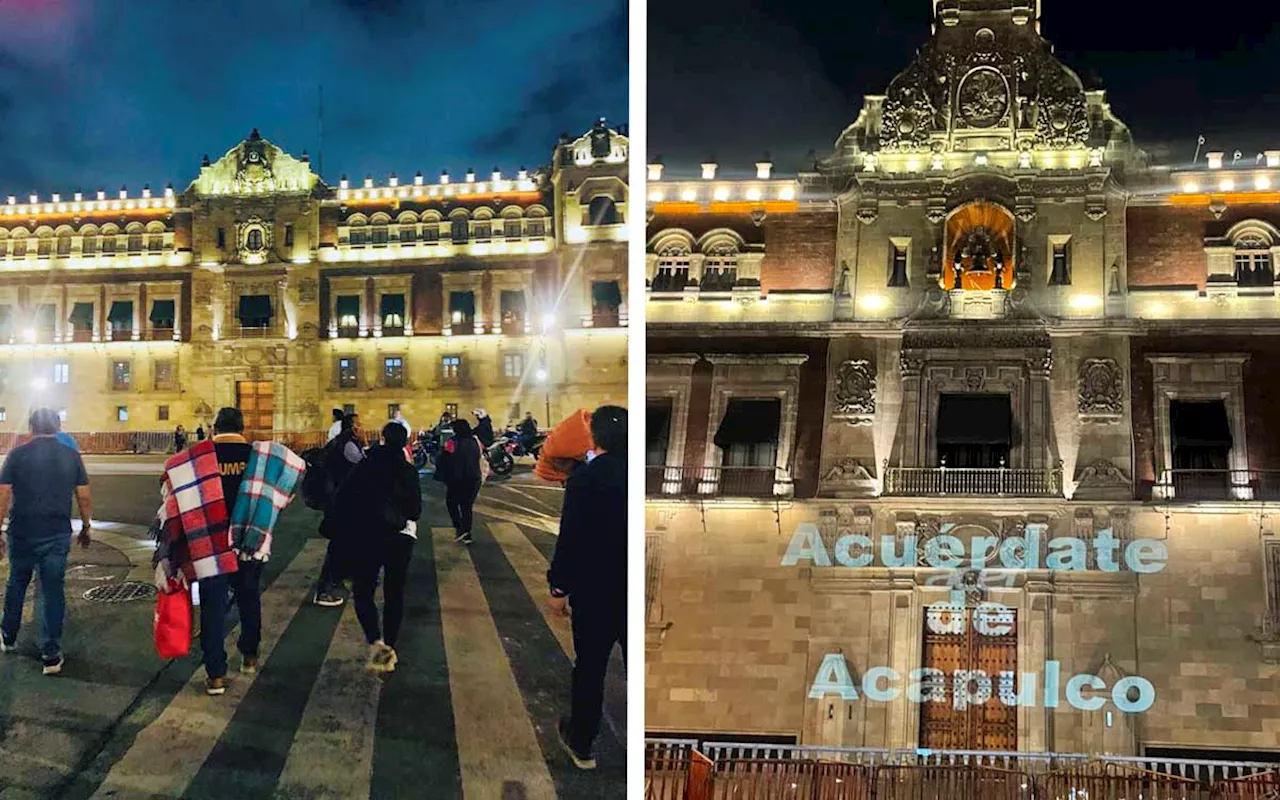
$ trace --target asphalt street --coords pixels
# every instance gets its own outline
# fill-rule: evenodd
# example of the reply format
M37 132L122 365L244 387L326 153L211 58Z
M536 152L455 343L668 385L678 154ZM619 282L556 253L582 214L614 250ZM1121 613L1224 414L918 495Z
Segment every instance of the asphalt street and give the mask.
M478 504L474 545L455 545L438 483L423 480L425 510L410 569L406 616L396 672L379 678L362 670L366 649L349 603L333 610L310 603L326 542L315 533L319 515L296 501L281 517L265 578L263 664L256 676L238 675L233 630L228 639L233 681L225 697L205 697L197 643L189 657L162 663L155 654L151 635L153 597L107 603L85 598L86 592L112 593L125 580L151 581L145 527L158 503L159 464L154 458L88 458L96 520L104 520L89 551L74 549L67 577L68 614L63 646L68 660L62 676L40 676L33 588L17 652L0 655L0 798L554 798L603 798L624 796L625 690L621 655L615 652L606 692L606 716L596 753L600 768L589 773L576 770L557 744L555 721L567 709L572 653L568 621L546 612L544 574L554 548L561 491L535 480L526 470L485 487Z

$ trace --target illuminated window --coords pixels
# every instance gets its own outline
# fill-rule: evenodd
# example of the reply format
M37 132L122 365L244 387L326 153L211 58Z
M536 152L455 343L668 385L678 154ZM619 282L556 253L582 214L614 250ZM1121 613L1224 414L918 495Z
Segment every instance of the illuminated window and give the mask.
M659 250L657 268L651 286L654 292L682 291L689 280L689 275L691 256L690 249L682 243L667 246Z
M456 419L458 412L458 407L456 403L445 403L445 413L449 414L452 418Z
M469 222L466 218L460 217L452 220L451 225L451 241L456 244L459 243L466 243L469 238Z
M53 364L52 381L55 384L65 385L69 383L69 362L57 362Z
M470 291L450 292L449 299L449 314L448 323L456 332L471 333L474 326L475 316L475 293Z
M4 407L0 407L0 422L4 422L7 421L7 411Z
M442 378L446 380L457 380L460 373L461 357L454 355L442 357Z
M507 353L503 355L503 376L507 378L519 378L523 376L525 367L524 355L521 353Z
M709 248L706 253L701 282L701 290L707 292L724 292L731 291L737 281L738 251L735 245L728 243L722 243Z
M526 319L525 292L518 290L502 290L500 296L501 325L504 333L511 334L518 334L524 331Z
M380 313L383 335L403 335L405 325L404 321L405 313L405 296L401 294L387 294L381 296L380 305Z
M356 295L344 295L336 298L336 311L339 335L347 338L358 336L360 324L360 297Z
M383 358L383 373L384 385L388 387L397 388L403 387L404 381L404 366L402 357L395 356Z
M115 390L128 390L131 386L131 362L118 360L113 362L112 369L112 388Z
M117 406L116 408L117 418L118 422L127 422L129 418L128 410L126 406Z
M60 422L66 424L68 417L68 410L65 408L59 408L57 412Z
M173 360L165 360L157 360L154 364L153 374L154 380L154 389L159 390L172 390L177 386L174 377L174 365Z
M1241 286L1271 286L1274 282L1274 266L1271 253L1272 237L1262 228L1247 228L1235 236L1233 243L1235 248L1234 261L1234 268L1237 284Z
M27 238L24 236L16 236L13 240L13 253L14 257L19 258L25 257L27 250Z
M353 357L339 358L338 367L338 382L339 388L356 388L358 384L357 358Z

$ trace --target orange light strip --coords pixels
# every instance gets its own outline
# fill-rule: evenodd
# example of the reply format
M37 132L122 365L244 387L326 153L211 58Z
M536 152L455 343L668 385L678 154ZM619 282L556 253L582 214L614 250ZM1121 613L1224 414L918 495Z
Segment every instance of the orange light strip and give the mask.
M120 209L99 209L74 211L32 212L28 211L24 213L10 212L11 206L0 206L0 225L19 224L27 220L92 219L103 217L135 216L140 217L152 216L158 218L165 218L177 209L173 207Z
M1230 203L1280 203L1280 192L1241 192L1226 194L1179 194L1170 196L1169 200L1171 204L1183 206L1196 205L1206 205L1215 199Z
M758 203L746 202L713 202L705 206L696 202L661 202L652 205L652 210L658 214L684 215L704 213L727 214L748 214L753 211L762 210L768 213L792 213L798 211L799 203L778 201Z

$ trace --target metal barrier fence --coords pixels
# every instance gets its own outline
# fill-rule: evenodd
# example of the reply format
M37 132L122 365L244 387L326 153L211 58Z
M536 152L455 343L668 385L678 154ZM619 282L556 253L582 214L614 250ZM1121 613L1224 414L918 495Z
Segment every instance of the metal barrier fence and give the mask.
M117 431L113 432L67 432L76 442L82 454L97 455L148 454L161 455L175 452L175 441L173 431ZM281 442L295 452L300 453L310 448L323 446L327 439L327 431L246 431L244 435L252 441L266 439ZM5 453L30 440L30 432L0 432L0 453ZM195 442L194 433L188 432L188 445Z
M709 797L719 800L730 798L804 797L825 800L1004 800L1134 800L1280 800L1280 765L1273 763L1149 757L1094 756L1074 753L1028 753L993 751L898 750L719 742L704 743L706 775L694 781L692 766L701 754L696 740L647 740L646 745L647 798L662 800Z

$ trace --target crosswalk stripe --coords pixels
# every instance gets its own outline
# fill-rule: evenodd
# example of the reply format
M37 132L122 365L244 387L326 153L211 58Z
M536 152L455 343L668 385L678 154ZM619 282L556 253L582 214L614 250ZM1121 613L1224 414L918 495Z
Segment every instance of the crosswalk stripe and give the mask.
M93 796L102 799L144 795L181 796L209 756L253 682L253 676L240 675L229 683L226 694L221 697L207 697L204 692L204 669L197 668L185 688L176 695L160 716L138 734L132 746L112 768ZM322 561L327 544L324 540L309 540L263 597L263 624L260 654L263 664L268 660L275 645L302 603L310 593L314 576ZM234 632L229 632L227 639L228 653L233 652Z
M487 523L488 529L499 543L507 559L537 607L547 625L559 643L564 653L573 661L574 656L571 627L568 617L554 615L547 605L548 589L546 581L547 561L516 525L504 522Z
M523 797L527 800L555 800L556 793L532 724L471 558L464 548L453 544L453 530L446 528L431 528L436 557L441 614L463 789L466 797L485 798Z
M335 800L368 796L372 779L375 730L381 686L380 680L363 669L367 646L352 605L348 602L311 693L275 793L275 797L331 798Z

